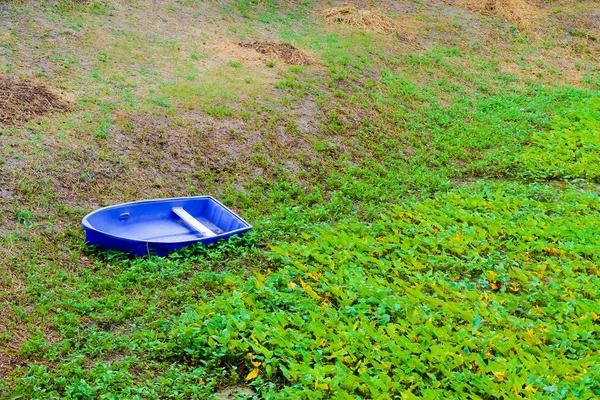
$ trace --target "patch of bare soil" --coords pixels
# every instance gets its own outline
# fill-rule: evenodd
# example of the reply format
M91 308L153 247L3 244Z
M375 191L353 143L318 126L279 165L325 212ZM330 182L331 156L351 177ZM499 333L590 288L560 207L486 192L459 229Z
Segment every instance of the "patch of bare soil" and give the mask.
M60 201L91 209L95 206L109 204L142 198L171 197L187 193L191 185L198 191L204 191L206 178L228 181L228 176L238 176L241 181L251 176L263 176L272 172L279 166L287 162L297 163L297 171L305 169L303 162L313 160L317 155L312 151L310 141L300 131L310 136L317 127L318 115L314 115L318 110L317 106L297 111L298 123L293 127L286 119L265 115L258 120L245 120L233 117L221 119L208 116L203 111L193 110L181 114L176 122L166 116L154 116L146 114L124 115L120 117L127 129L116 128L109 141L103 144L104 159L98 159L97 143L73 143L70 149L49 155L42 172L38 172L34 166L24 165L22 173L27 176L41 175L36 179L50 179L55 192L60 195ZM18 179L15 174L8 182L14 182Z
M329 8L321 11L320 14L331 24L341 24L371 32L376 32L388 34L395 34L401 32L402 28L397 21L378 10L357 9L354 5L347 5L345 6Z
M567 36L570 42L570 47L577 48L588 47L593 53L600 51L600 3L586 2L582 2L579 9L571 9L567 6L561 8L561 12L548 13L548 17L560 27Z
M62 95L44 85L26 81L20 81L8 78L0 77L0 123L10 125L25 122L54 111L68 111L71 107L70 102Z
M252 398L256 395L256 391L252 387L244 386L232 386L224 389L216 393L215 400L230 400L239 399L240 397L245 398Z
M240 48L252 49L261 54L271 57L279 58L281 60L286 64L290 65L303 66L316 64L315 60L309 55L290 44L286 43L276 43L268 41L259 42L258 40L254 42L242 42L238 44Z
M235 43L227 42L223 42L211 47L211 50L219 55L221 58L236 61L246 65L259 66L264 66L269 61L268 57L256 51L255 49L242 47Z

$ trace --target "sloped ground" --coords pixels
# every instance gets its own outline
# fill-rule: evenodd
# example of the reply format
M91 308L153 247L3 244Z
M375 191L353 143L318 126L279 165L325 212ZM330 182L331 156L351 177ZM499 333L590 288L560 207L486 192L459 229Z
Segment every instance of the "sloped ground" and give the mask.
M482 13L461 2L354 2L356 9L378 9L397 22L402 34L373 33L340 23L329 24L318 12L335 5L238 1L226 2L26 2L0 5L0 74L13 82L35 81L73 96L73 107L1 128L0 137L0 393L21 393L25 398L78 397L96 398L110 392L119 397L162 398L173 395L202 398L246 384L246 377L257 368L261 373L247 382L262 394L282 389L293 391L292 381L275 361L231 352L237 348L224 346L210 357L198 357L194 346L182 348L180 334L198 321L190 310L196 305L209 306L242 289L242 279L256 285L269 270L285 273L289 259L279 260L267 248L280 241L290 242L323 223L351 225L358 221L377 223L392 205L439 195L475 180L494 178L505 180L559 179L597 181L596 172L586 167L596 152L593 95L599 87L598 3L561 1L531 4L540 11L534 25L523 26L497 13ZM99 206L143 198L192 195L212 193L256 225L255 232L242 242L206 250L196 249L165 259L131 260L122 255L87 250L79 223L84 214ZM292 45L316 61L314 65L289 66L261 54L237 53L238 43L267 43ZM301 382L302 389L328 393L334 384L325 373L321 382ZM543 382L527 381L520 394L543 390ZM528 190L540 198L555 190L535 185ZM556 147L543 140L547 132L566 146ZM325 296L315 284L302 277L317 296ZM589 110L568 111L576 104L585 104ZM558 115L573 124L550 122ZM306 297L313 292L294 281ZM598 285L593 270L588 285ZM575 202L592 202L572 194Z

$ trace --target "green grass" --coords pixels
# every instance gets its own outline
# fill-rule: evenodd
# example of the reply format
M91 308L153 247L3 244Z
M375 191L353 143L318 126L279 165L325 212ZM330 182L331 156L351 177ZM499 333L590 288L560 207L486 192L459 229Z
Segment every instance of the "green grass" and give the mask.
M570 46L586 38L575 35L535 39L499 21L471 25L457 9L450 25L447 14L422 4L409 16L420 22L415 31L422 45L414 46L388 36L325 26L312 11L324 4L240 1L216 4L187 0L148 10L134 5L124 13L111 1L83 5L65 1L41 7L9 6L7 13L21 22L11 28L1 70L16 76L28 68L28 53L43 64L46 82L76 95L76 109L1 131L0 219L0 361L12 357L9 373L0 368L0 398L209 398L234 385L252 386L262 398L346 398L459 397L592 398L600 396L598 363L598 212L598 70L592 53L580 54ZM239 212L256 227L248 236L207 248L191 247L163 259L87 249L79 223L84 214L99 206L142 198L212 194ZM313 54L320 66L251 66L212 54L215 26L232 42L277 37ZM562 82L565 51L575 60L584 79L571 86ZM76 31L69 41L44 41L19 52L17 46L64 29ZM176 18L184 28L176 32L164 28ZM508 61L519 65L514 74L501 67ZM529 62L542 53L546 62Z

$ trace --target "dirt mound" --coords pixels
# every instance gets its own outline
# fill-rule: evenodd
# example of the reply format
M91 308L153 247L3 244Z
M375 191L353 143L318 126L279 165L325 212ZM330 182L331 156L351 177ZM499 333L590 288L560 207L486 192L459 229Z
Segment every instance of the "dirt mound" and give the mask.
M71 104L60 95L49 88L43 85L25 81L19 81L7 78L0 77L0 124L14 124L28 121L36 117L47 114L55 110L64 111L70 109Z
M401 29L397 22L392 18L377 10L368 10L358 9L352 5L330 8L319 12L330 24L342 24L372 32L376 32L390 34L398 33Z
M534 5L532 1L520 0L466 0L465 5L468 9L485 15L501 17L517 25L521 28L529 28L533 27L535 21L540 13L540 10Z
M285 64L301 66L312 65L316 63L314 59L309 55L294 47L293 45L285 43L277 43L265 41L261 42L256 41L254 42L242 42L238 44L240 47L248 49L253 49L257 52L264 55L281 59Z
M246 65L263 66L267 63L268 59L263 55L253 49L240 47L237 43L227 42L223 42L211 47L211 51L215 53L224 60L230 60L237 61Z

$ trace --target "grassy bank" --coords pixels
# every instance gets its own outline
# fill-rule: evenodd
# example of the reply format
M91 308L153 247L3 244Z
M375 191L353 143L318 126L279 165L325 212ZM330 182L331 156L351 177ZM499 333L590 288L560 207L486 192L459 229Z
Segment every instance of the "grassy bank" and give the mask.
M598 14L597 4L558 1L541 9L535 26L475 12L460 1L453 5L405 2L376 4L401 25L394 35L329 24L315 12L332 4L236 1L228 2L59 2L15 2L0 7L2 34L0 73L12 79L32 80L62 91L73 107L31 121L2 126L0 137L0 393L9 398L221 398L236 396L272 398L343 398L460 397L593 398L598 396L598 260L598 163L600 140L598 43L588 19ZM165 258L131 258L125 254L88 249L79 223L84 214L100 206L139 198L213 194L252 223L256 229L244 238L208 248L189 248ZM315 65L291 66L269 56L241 54L235 43L255 40L290 43L315 58Z

